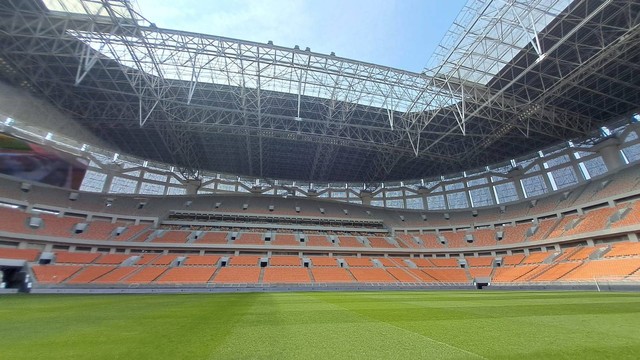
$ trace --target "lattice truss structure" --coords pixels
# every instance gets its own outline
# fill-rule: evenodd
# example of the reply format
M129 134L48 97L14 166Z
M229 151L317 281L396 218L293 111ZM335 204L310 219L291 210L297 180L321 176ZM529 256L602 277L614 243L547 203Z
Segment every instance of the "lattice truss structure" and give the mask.
M66 112L120 152L179 166L186 177L196 177L203 169L256 177L324 181L358 181L373 182L418 178L461 171L514 158L569 139L587 137L607 122L637 110L640 98L640 2L633 0L472 0L466 5L421 74L299 49L159 28L139 14L128 0L6 0L0 3L0 78L33 91Z

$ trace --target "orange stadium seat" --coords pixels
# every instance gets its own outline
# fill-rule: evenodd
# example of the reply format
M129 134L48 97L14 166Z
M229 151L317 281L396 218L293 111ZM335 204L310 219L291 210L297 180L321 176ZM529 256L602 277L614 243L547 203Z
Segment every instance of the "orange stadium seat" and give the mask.
M234 256L230 258L229 265L232 266L258 266L258 263L260 259L260 257L256 256Z
M315 268L317 266L328 267L337 267L338 265L337 261L335 258L331 257L311 257L310 259L312 264Z
M140 268L135 266L129 266L125 267L118 267L106 274L92 281L93 283L100 284L113 284L122 283L123 279L130 275Z
M377 259L383 266L388 267L393 267L402 266L398 264L391 259L387 258L377 258Z
M397 247L397 246L390 244L386 239L379 237L369 237L368 239L372 248L393 248Z
M427 259L419 258L411 258L409 260L419 267L431 267L435 266L434 264Z
M151 240L152 242L163 243L187 243L187 236L191 233L187 231L168 231L160 236L156 237Z
M311 281L308 269L301 267L269 267L265 269L263 280L264 283L310 283Z
M398 234L397 233L396 238L400 247L407 248L423 248L425 247L420 244L416 243L413 239L413 235L407 234Z
M545 259L550 258L548 257L552 255L551 254L550 252L539 252L537 253L532 253L521 261L520 264L538 264L544 262Z
M272 266L301 266L302 262L302 259L296 256L272 256L269 260L269 264Z
M493 268L481 267L478 267L474 268L469 268L469 272L472 278L484 277L488 277L492 274Z
M171 268L162 274L156 281L158 283L207 283L217 269L214 267L188 266L186 267L177 267Z
M86 253L66 252L63 251L59 252L55 252L55 262L58 263L88 264L94 262L102 254L96 253Z
M459 267L459 264L458 259L454 258L429 258L430 262L436 267Z
M98 240L110 240L117 227L122 226L124 224L115 223L113 224L110 222L99 220L95 220L90 222L89 223L85 230L81 233L75 235L76 238Z
M127 225L122 233L113 237L112 240L121 241L131 241L135 237L141 234L145 230L149 228L150 224L144 224L132 225Z
M528 223L518 224L515 226L505 226L502 228L503 234L503 238L497 243L502 244L508 244L519 243L525 241L527 231L531 228L532 224Z
M579 267L565 275L560 279L565 280L592 280L600 278L626 276L633 274L640 269L640 258L626 258L622 259L615 259L595 260L586 262Z
M640 256L640 243L636 242L636 243L625 242L623 243L617 243L612 245L610 250L606 253L604 255L605 258L619 257L630 256Z
M160 255L150 262L150 264L155 265L169 265L179 256L175 255Z
M257 267L225 267L219 269L213 279L213 283L258 283L260 274L261 268Z
M33 262L37 260L40 254L40 251L35 249L27 249L5 248L0 248L0 258L5 259L10 259L23 260Z
M227 244L228 242L227 236L228 234L224 232L205 232L203 235L196 240L196 243L211 244Z
M393 276L396 279L401 282L420 282L420 280L415 277L409 272L405 269L397 267L390 267L386 268L387 272Z
M333 245L327 237L322 235L309 235L307 238L307 246L323 246L321 247L333 246Z
M364 245L358 241L355 237L349 236L340 236L339 239L339 243L340 247L364 247Z
M90 265L88 266L84 266L82 270L70 278L67 282L69 284L85 284L91 282L115 269L115 266L98 266Z
M315 268L314 266L311 270L314 281L318 283L332 283L353 282L355 281L348 271L344 268L332 267L325 267Z
M213 255L189 255L185 261L183 265L194 266L215 266L218 262L221 256Z
M494 259L493 257L488 257L484 256L486 257L469 257L465 258L469 267L481 267L492 266Z
M395 278L384 269L380 268L351 268L350 271L354 278L359 282L397 282L397 279Z
M520 264L525 257L525 255L523 254L518 254L514 255L509 255L503 256L502 261L502 265L505 266L512 265L516 265Z
M520 265L522 266L509 267L505 267L497 268L492 280L495 282L510 282L515 281L538 268L540 265Z
M169 268L166 267L146 267L137 272L136 272L124 280L125 283L131 283L129 284L138 283L145 284L153 281L159 277L163 273Z
M373 264L369 258L353 258L345 257L344 259L348 266L351 267L369 267L373 266Z
M555 219L548 219L539 222L537 231L531 236L526 241L535 241L544 240L552 236L548 235L550 230L561 220Z
M576 268L582 264L579 262L573 262L569 263L561 263L555 264L544 272L532 279L534 281L553 281L557 280L572 271Z
M256 245L264 245L264 241L262 237L262 234L258 233L242 233L237 239L232 242L235 244Z
M95 261L95 264L120 264L124 261L131 257L131 255L121 254L105 254Z
M421 270L431 277L441 282L470 282L464 270L459 268L457 269L443 268L424 268Z
M39 283L46 284L56 284L60 283L64 281L82 269L82 266L74 265L36 265L32 267L35 278Z
M618 209L614 207L606 207L590 211L583 215L582 222L578 223L576 227L567 231L566 234L569 235L593 232L603 230L607 227L610 218Z
M301 245L300 241L297 239L296 235L292 234L277 234L275 238L271 242L272 245L289 246L297 246Z

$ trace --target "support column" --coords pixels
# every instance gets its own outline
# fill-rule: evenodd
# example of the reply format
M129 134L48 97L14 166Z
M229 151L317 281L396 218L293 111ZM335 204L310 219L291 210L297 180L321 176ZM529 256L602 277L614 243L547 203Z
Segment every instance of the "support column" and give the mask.
M620 142L616 139L609 139L601 143L601 147L596 152L603 157L602 158L607 167L608 171L614 171L624 166L625 162L623 157L619 148Z

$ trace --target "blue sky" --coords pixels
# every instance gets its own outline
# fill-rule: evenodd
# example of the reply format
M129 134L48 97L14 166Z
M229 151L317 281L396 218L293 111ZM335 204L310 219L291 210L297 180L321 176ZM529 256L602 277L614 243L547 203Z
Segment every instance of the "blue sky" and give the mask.
M160 27L204 33L265 43L271 39L276 45L291 47L298 45L303 49L310 46L311 51L328 54L333 51L338 56L417 72L421 71L467 0L233 0L137 0L143 16Z

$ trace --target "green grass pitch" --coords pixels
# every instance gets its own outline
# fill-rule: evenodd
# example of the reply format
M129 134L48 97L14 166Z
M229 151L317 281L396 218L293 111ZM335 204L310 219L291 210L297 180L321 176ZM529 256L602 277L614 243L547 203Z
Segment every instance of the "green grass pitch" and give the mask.
M635 293L447 291L408 292L326 292L165 295L24 295L0 297L0 359L477 359L640 359L640 295Z

